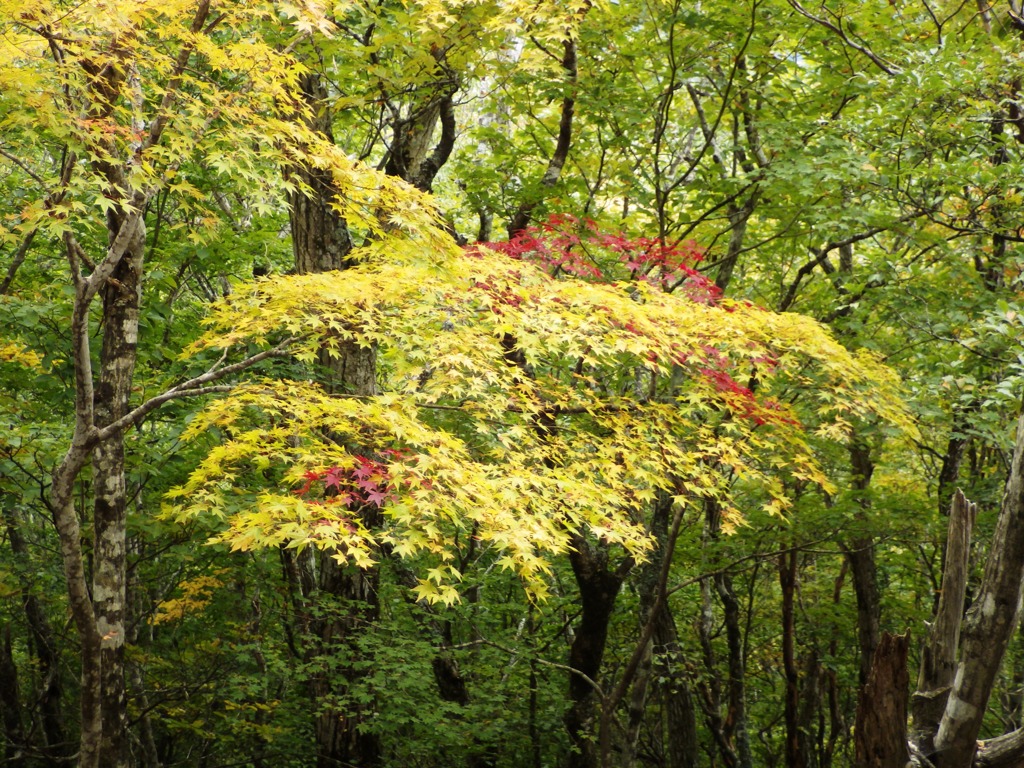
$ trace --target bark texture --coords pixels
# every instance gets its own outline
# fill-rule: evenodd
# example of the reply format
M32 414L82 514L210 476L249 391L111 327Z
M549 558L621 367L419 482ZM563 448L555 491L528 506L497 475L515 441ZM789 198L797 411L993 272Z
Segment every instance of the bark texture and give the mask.
M108 439L97 444L92 455L94 494L93 515L94 537L92 592L100 651L102 740L100 765L111 768L127 765L128 755L126 738L127 712L124 665L126 587L126 501L125 452L123 432L116 432ZM98 384L94 394L96 427L104 428L128 413L137 351L142 268L145 245L145 228L139 219L123 256L101 293L105 321ZM111 244L125 225L125 216L112 213L108 222Z
M329 171L303 166L290 169L289 173L306 187L307 192L297 191L290 196L290 224L296 273L305 274L344 269L348 264L347 258L353 246L347 223L329 204L338 193ZM327 90L322 78L316 72L308 72L302 76L299 82L302 97L311 108L310 126L333 142L331 113L326 102Z
M973 764L973 768L1019 768L1024 762L1024 729L1018 729L1005 735L979 743Z
M51 505L59 537L72 616L79 635L81 667L79 768L120 768L128 759L125 737L126 704L123 661L125 590L125 503L123 430L103 430L127 412L136 355L138 328L138 305L145 232L137 207L135 212L112 212L108 220L109 244L106 257L86 279L78 274L72 321L76 391L75 428L70 447L54 473L51 488ZM81 527L74 499L75 479L91 459L93 466L93 516L92 577L90 583L81 541ZM94 389L88 318L92 299L102 297L104 318L98 381ZM69 235L65 243L73 266L79 264L80 249Z
M857 768L905 768L909 760L906 724L909 676L907 670L907 658L910 634L896 635L887 632L882 635L874 656L870 673L858 704L855 734L855 764Z
M923 647L917 687L912 699L913 731L917 749L926 757L934 752L934 736L938 729L954 680L956 668L956 652L958 647L966 593L971 536L977 510L976 505L968 502L961 491L957 490L951 503L946 544L946 556L940 597L936 614Z
M449 88L435 97L408 119L396 121L391 146L385 166L386 173L404 179L422 191L431 192L434 178L448 159L454 147L456 136L456 122L454 104L454 89ZM430 144L439 123L441 129L440 138L432 150Z

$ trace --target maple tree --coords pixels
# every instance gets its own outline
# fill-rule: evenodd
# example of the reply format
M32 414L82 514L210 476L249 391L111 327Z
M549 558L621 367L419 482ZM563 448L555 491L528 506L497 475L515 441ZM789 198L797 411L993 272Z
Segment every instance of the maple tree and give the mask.
M344 565L368 568L383 554L426 561L412 589L421 600L450 604L460 599L459 543L468 537L496 554L496 565L515 571L535 598L546 596L553 556L580 551L584 536L623 547L631 561L646 561L652 542L644 519L648 507L666 493L677 515L713 501L723 509L727 530L743 519L729 501L731 482L760 483L769 496L764 509L780 515L789 502L770 472L825 485L794 411L771 394L788 386L821 393L819 434L842 438L851 418L873 412L909 428L889 374L869 356L854 357L803 318L772 315L747 303L718 302L706 280L652 244L594 235L595 242L625 261L627 272L649 257L651 270L669 267L674 283L694 283L673 296L650 271L640 280L608 285L556 279L528 263L530 254L552 266L549 249L514 242L514 258L485 249L424 254L415 244L371 246L342 274L300 275L255 284L246 299L237 291L210 315L211 329L186 355L272 341L289 333L297 359L311 362L344 348L373 348L380 371L376 394L338 393L310 381L261 379L206 407L184 435L196 437L215 429L227 435L171 498L180 500L170 512L180 521L212 516L227 522L216 538L243 552L268 546L325 550ZM756 379L757 394L732 376ZM570 737L585 744L586 734L571 726ZM371 519L360 511L378 507Z
M295 276L255 284L211 311L211 330L185 352L190 355L253 343L274 343L280 333L291 334L290 352L307 361L343 342L375 347L387 383L377 397L333 395L309 381L263 379L233 388L231 396L211 403L191 423L185 436L197 436L216 426L230 434L171 497L181 497L173 512L182 519L206 513L224 517L229 525L220 538L238 549L278 545L331 548L357 565L369 564L376 544L388 544L399 556L427 552L450 562L453 531L462 530L505 553L503 564L516 570L537 593L544 593L545 553L564 552L574 531L589 530L642 558L649 544L634 516L661 491L670 491L681 505L727 496L724 470L751 479L766 477L759 461L771 445L774 466L801 480L826 483L805 442L796 414L776 397L777 388L820 378L821 434L842 435L852 417L874 413L907 426L891 377L870 357L851 355L803 317L771 314L747 304L700 302L654 289L644 282L604 285L554 279L526 263L479 251L428 255L390 243L370 246L366 263L343 273ZM416 588L423 598L453 602L458 574L443 564ZM350 510L363 502L385 507L387 523L383 531L365 531ZM787 501L777 483L766 481L770 508L781 512ZM308 496L314 480L336 493L323 499ZM757 393L736 382L733 375L757 378ZM803 369L809 359L817 365L817 375ZM273 483L257 482L269 470Z

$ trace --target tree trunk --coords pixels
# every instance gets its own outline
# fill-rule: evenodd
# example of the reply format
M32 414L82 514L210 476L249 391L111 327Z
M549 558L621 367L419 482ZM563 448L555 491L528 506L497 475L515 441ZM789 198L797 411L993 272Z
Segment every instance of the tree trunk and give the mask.
M753 762L746 713L745 656L740 603L736 595L731 575L720 571L712 579L723 610L727 647L727 664L728 670L727 689L728 714L722 725L723 743L732 744L732 755L736 768L752 768ZM709 537L716 538L720 535L721 523L721 509L717 502L709 499L705 504L706 527ZM728 760L729 752L722 754Z
M842 749L839 741L847 741L849 732L843 714L844 710L840 701L840 688L836 670L831 668L826 671L827 692L829 715L828 738L821 750L821 756L820 763L823 767L830 766L838 748ZM844 581L849 569L849 559L844 557L833 587L832 604L837 607L841 604ZM833 636L829 643L828 653L833 658L837 658L839 654L838 632L833 632Z
M291 194L289 214L295 269L299 275L344 269L349 264L348 257L353 245L347 223L330 205L338 193L329 170L303 166L289 169L289 173L309 188L307 194L297 191ZM322 79L316 72L308 72L301 77L299 83L302 97L310 107L310 126L333 143L332 116L327 101L327 89Z
M320 606L326 615L318 623L318 649L321 654L339 653L357 663L340 665L333 673L319 672L314 675L314 692L321 701L339 693L343 693L366 674L358 670L366 659L356 640L357 636L379 620L379 568L362 570L350 565L341 565L331 557L321 557L322 576L319 589L328 596L328 605ZM365 706L350 703L347 710L341 711L329 706L323 708L316 721L317 768L334 768L339 765L352 765L368 768L378 763L380 758L380 741L376 734L366 731L366 725L372 720L374 706L372 702Z
M738 601L735 596L732 580L727 574L720 573L701 579L702 601L702 613L699 627L700 639L706 671L705 681L701 683L702 705L708 725L723 763L728 768L750 768L752 760L746 724L744 676L744 661ZM727 702L727 717L722 716L723 700L720 677L713 641L715 619L713 610L712 583L723 606L728 653ZM705 539L716 539L720 533L720 506L712 498L705 501Z
M119 431L93 449L94 530L92 596L100 644L102 741L100 763L105 768L119 768L127 765L128 757L126 736L127 708L124 665L126 586L126 497L124 434ZM128 247L107 284L101 291L105 324L100 359L99 381L94 394L96 426L102 428L122 417L128 412L137 351L141 278L145 240L145 230L140 218L136 224ZM111 213L107 224L111 245L125 224L125 216Z
M935 740L936 764L942 768L957 768L970 764L977 747L976 741L996 676L1018 620L1024 576L1024 414L1018 420L1013 461L1003 497L1002 506L979 594L966 615L962 629L960 657L953 684Z
M799 675L795 654L795 601L797 566L797 551L790 549L779 554L778 563L779 582L782 598L782 656L785 681L784 706L784 717L786 729L785 746L786 768L805 768L806 763L800 733L799 707L800 701Z
M365 571L339 563L332 552L318 552L315 570L312 563L298 585L305 600L322 600L309 624L311 644L306 653L307 659L338 653L353 659L361 656L354 639L362 627L377 620L379 613L378 584L380 571L373 566ZM308 186L308 194L293 193L290 214L295 269L300 275L348 268L353 242L346 222L331 205L339 194L329 171L305 167L289 169ZM315 723L318 768L352 765L369 768L380 760L380 746L378 737L365 728L372 718L372 707L351 706L346 712L326 703L341 695L362 676L349 664L341 674L315 671L309 686L318 711ZM376 395L376 349L341 343L333 356L322 350L320 361L326 376L325 385L328 390L366 396ZM319 74L310 71L300 81L302 95L311 108L311 127L333 142L331 115L326 86ZM366 509L360 511L365 525L371 530L380 523L378 511Z
M87 436L90 412L82 407L82 390L90 383L87 315L89 305L77 299L72 322L72 338L78 343L75 351L77 408L75 433L71 445L53 475L50 493L55 525L58 533L71 614L79 636L80 682L79 704L80 708L80 722L78 768L100 768L99 757L102 729L100 714L100 641L86 575L80 523L74 501L75 481L88 459ZM88 394L91 402L91 385Z
M523 199L508 223L507 232L510 240L529 226L534 211L541 201L540 194L553 188L560 178L562 170L568 158L572 140L573 121L575 108L575 90L578 73L576 39L570 38L563 41L563 55L561 63L566 79L567 92L562 101L559 128L555 147L546 169L539 183L540 190L534 196Z
M821 709L822 705L821 689L822 675L822 667L816 647L812 647L805 656L802 688L800 692L801 704L798 716L798 728L797 733L799 754L804 766L808 768L819 768L824 751L825 731L824 714Z
M433 181L440 169L449 158L456 139L456 125L453 90L437 96L415 115L407 120L396 121L391 145L384 171L389 175L401 178L424 192L431 192ZM439 122L441 127L441 134L438 142L431 151L429 146Z
M698 761L698 742L695 710L689 683L683 670L683 661L676 624L666 599L658 600L658 591L664 589L661 576L666 565L665 558L672 558L677 531L669 531L673 504L671 496L663 495L654 504L650 532L659 544L649 561L643 565L636 580L641 610L641 629L649 622L654 623L650 635L649 648L631 694L629 732L622 762L624 767L637 760L637 740L646 716L646 704L652 696L660 700L663 714L661 722L648 728L655 730L656 741L663 743L668 762L673 768L696 768Z
M858 638L860 653L860 686L866 685L879 639L881 615L873 537L865 534L857 534L845 548L856 596L858 619ZM859 494L858 503L867 508L869 503L864 493L869 487L874 468L868 447L856 440L850 447L853 490Z
M7 536L16 564L23 607L37 661L39 682L35 697L37 711L39 715L43 740L42 752L51 765L61 765L67 762L71 752L62 711L62 680L58 654L51 625L29 579L30 557L26 541L22 532L22 522L16 508L4 503L2 510Z
M0 718L3 722L5 747L3 764L12 768L21 768L25 763L25 738L22 726L22 715L17 670L13 656L10 626L5 624L2 631L2 647L0 647Z
M966 591L972 530L977 510L976 505L968 502L961 491L957 490L953 498L949 515L945 564L938 608L922 652L917 688L912 699L913 730L916 747L925 757L934 753L933 741L941 720L954 679Z
M741 623L740 603L736 596L731 576L727 574L718 574L714 579L718 594L723 607L728 653L728 713L726 735L734 744L737 760L737 768L754 768L747 721L745 676L746 672L743 633Z
M712 642L714 631L713 603L711 593L710 577L701 579L701 615L699 623L699 635L705 669L705 674L698 678L698 690L700 694L700 701L707 724L722 759L722 764L730 768L736 765L735 751L725 737L723 720L721 712L721 687L717 667L717 661ZM715 759L714 764L719 764Z
M643 656L637 669L628 700L628 717L624 733L620 743L620 758L617 764L622 768L633 768L637 765L639 736L645 719L647 704L653 669L653 658L652 641L646 641Z
M676 768L696 768L699 764L699 746L695 707L689 682L683 669L682 652L674 619L666 605L658 611L653 639L655 655L653 665L656 680L655 691L661 700L664 713L664 725L665 751L669 766Z
M652 636L653 646L653 669L655 673L655 692L661 699L664 712L664 728L667 757L672 768L696 768L699 762L696 712L689 684L683 666L682 649L680 645L675 620L667 600L661 600L652 619L655 623ZM652 525L652 531L659 540L667 543L670 537L668 528L671 505L662 500L656 507L656 515ZM648 610L655 601L656 594L651 593L643 599L648 600ZM666 551L661 557L671 557L672 553ZM656 574L656 569L652 567L652 576Z
M910 634L894 635L886 632L881 638L873 658L870 673L858 704L855 732L855 768L905 768L909 760L906 727L908 688L907 656Z
M942 464L938 480L938 502L940 514L945 515L951 504L955 487L960 475L960 468L969 439L959 434L967 428L967 420L963 409L955 411L952 426L953 435L949 438L946 451L942 458Z
M569 653L569 665L571 669L569 680L569 696L571 705L564 718L572 747L567 764L569 768L598 768L599 758L594 731L602 696L595 689L602 663L610 620L619 591L625 578L632 566L632 560L626 560L614 570L609 569L607 548L600 545L592 545L580 536L574 536L569 556L580 594L581 615Z
M123 660L125 588L124 513L124 458L123 435L119 430L98 442L95 430L124 414L129 400L138 333L138 302L145 231L139 214L112 213L108 220L110 243L105 261L112 269L109 278L101 282L96 275L76 278L71 334L75 372L75 424L71 444L53 475L49 501L58 533L72 617L79 635L81 664L79 768L117 768L126 764L125 720L126 712ZM85 566L81 527L75 503L76 479L92 457L93 465L94 518L91 590ZM94 390L88 319L93 296L102 295L104 315L99 384ZM69 235L64 239L72 264L78 264L80 248Z
M755 188L741 206L732 204L728 207L727 216L730 227L729 239L726 254L715 263L717 270L715 282L716 286L724 295L729 286L738 260L743 248L748 223L760 197L760 190Z

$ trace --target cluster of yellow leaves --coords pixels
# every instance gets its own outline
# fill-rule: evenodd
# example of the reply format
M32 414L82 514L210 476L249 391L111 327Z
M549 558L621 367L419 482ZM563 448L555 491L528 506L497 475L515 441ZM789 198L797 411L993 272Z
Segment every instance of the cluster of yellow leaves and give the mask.
M184 580L178 584L177 590L181 593L180 597L164 600L158 604L156 614L153 619L153 624L159 624L179 621L188 615L197 613L205 609L211 603L214 592L223 586L223 581L218 577L225 572L220 570L211 575L201 576Z
M403 557L428 552L450 569L456 540L473 535L539 591L552 555L566 551L574 534L588 532L621 546L641 560L650 546L642 515L658 494L667 493L680 505L717 497L728 507L729 476L759 482L768 494L770 511L781 513L787 505L777 474L827 485L792 409L768 397L796 387L818 401L819 417L842 425L843 419L873 415L909 427L892 374L873 357L852 355L812 321L795 315L776 315L741 303L704 304L636 283L604 285L552 279L531 265L492 253L433 252L410 243L387 243L388 252L341 273L295 276L252 284L213 309L209 331L185 355L296 336L293 353L304 361L345 344L376 347L384 392L378 397L334 396L310 381L260 380L240 386L232 395L212 403L191 423L187 438L216 427L228 435L174 495L177 516L221 515L228 524L220 538L237 548L274 545L334 548L338 557L366 565L382 544ZM380 528L366 531L355 510L294 494L306 472L354 467L354 453L382 456L385 449L393 491ZM419 585L421 598L453 601L453 570L439 570ZM757 397L733 382L731 374L759 380Z
M39 372L43 372L43 358L36 352L16 342L5 341L0 337L0 363L12 363L24 366Z
M281 3L253 0L215 3L198 31L193 30L198 0L87 0L69 7L49 0L0 0L0 130L8 147L19 146L20 161L11 170L25 176L30 192L20 213L0 226L0 240L12 240L33 229L57 237L65 231L103 227L103 217L94 213L143 201L168 189L184 210L194 211L188 236L202 241L218 220L216 199L199 191L183 170L195 160L226 182L244 185L254 214L281 208L282 193L293 191L303 183L283 170L300 165L329 171L344 194L335 201L340 213L354 226L376 236L408 231L436 232L437 214L424 195L394 179L354 161L309 127L298 82L306 67L288 52L288 35L296 39L331 26L322 6L311 0ZM80 161L66 180L51 154L28 148L61 145ZM100 169L106 164L123 168L126 188L114 189ZM165 126L155 142L149 139L155 125Z

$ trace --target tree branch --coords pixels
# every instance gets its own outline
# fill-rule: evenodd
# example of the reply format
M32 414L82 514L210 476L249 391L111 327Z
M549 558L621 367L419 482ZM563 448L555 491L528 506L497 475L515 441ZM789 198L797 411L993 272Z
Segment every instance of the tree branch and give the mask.
M578 677L591 686L600 699L604 700L605 696L600 685L587 675L579 670L567 665L549 661L539 657L535 657L537 662L543 665L568 672ZM490 640L483 639L477 642L481 644L493 647L511 655L520 655L520 652Z
M428 157L422 161L414 176L411 180L414 186L423 191L428 192L432 191L432 182L440 169L450 156L455 144L457 131L453 100L453 93L447 93L442 99L439 106L439 117L441 128L441 133L438 143Z
M205 386L211 382L216 381L234 373L247 369L264 360L285 355L288 349L299 337L290 337L274 347L246 358L236 363L220 368L216 365L203 374L181 383L141 404L120 418L94 433L95 442L107 439L116 433L138 422L148 414L163 404L172 400L219 392L226 392L234 388L230 385Z
M978 749L973 762L973 768L1016 768L1024 759L1024 727L995 738L979 742Z
M863 232L853 235L842 240L830 242L820 248L811 260L799 268L783 299L780 303L778 311L783 312L788 310L795 300L801 282L806 277L818 266L824 264L830 252L839 248L857 243L885 231L895 224L904 223L929 213L922 211L916 211L899 218L890 224L883 226L873 227Z
M24 161L0 147L0 156L4 157L14 164L30 177L34 181L42 186L46 186L44 179L31 169Z
M575 102L575 90L577 79L577 55L575 39L571 38L564 41L564 53L561 64L566 74L568 92L563 99L556 146L540 182L541 186L545 188L553 187L559 179L570 150ZM539 203L539 199L523 200L508 226L508 235L510 239L528 227L533 212Z
M37 228L33 228L26 236L13 256L12 261L2 282L0 282L0 296L7 294L9 290L17 271L25 259L37 232Z
M172 113L172 108L179 95L179 88L182 75L192 54L195 45L191 42L185 42L182 46L175 61L175 65L165 90L161 103L151 124L148 136L137 151L139 155L147 149L157 144L160 140ZM203 28L210 11L210 0L200 0L190 31L194 35L201 33L207 34L212 30Z
M788 0L791 7L804 17L821 26L837 34L846 45L861 53L871 60L877 67L890 76L898 74L903 70L884 60L865 45L852 40L841 25L841 19L838 24L834 24L828 20L814 15L808 11L796 0Z

